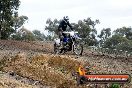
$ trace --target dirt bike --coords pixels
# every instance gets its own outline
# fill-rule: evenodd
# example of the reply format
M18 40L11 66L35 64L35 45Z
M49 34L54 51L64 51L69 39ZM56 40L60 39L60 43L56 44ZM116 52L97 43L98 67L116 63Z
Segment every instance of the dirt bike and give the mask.
M54 41L54 53L59 54L64 54L66 52L71 51L77 55L82 55L83 51L83 44L81 44L81 40L83 40L76 34L79 32L72 31L68 32L62 32L66 35L65 39L64 37L62 43L61 42L59 38L56 38ZM64 47L61 48L62 44L63 44Z

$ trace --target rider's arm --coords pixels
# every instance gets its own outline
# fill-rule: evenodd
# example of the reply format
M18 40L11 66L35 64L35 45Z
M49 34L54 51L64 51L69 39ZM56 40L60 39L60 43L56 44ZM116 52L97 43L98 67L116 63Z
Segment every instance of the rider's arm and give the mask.
M71 29L72 30L73 30L72 26L69 22L68 20L67 24Z
M62 29L63 22L61 21L58 27L59 32L60 31L64 31Z

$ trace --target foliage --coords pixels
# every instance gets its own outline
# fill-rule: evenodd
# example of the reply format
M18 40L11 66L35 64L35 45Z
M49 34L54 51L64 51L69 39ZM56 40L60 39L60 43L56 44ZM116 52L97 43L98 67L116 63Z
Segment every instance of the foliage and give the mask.
M104 42L111 36L111 29L109 28L104 29L106 28L102 29L100 35L97 36L100 38L100 46L103 46Z
M118 84L113 83L110 87L111 88L120 88L120 85Z
M97 43L96 36L97 32L95 28L95 25L100 22L98 21L100 20L92 21L91 18L87 18L87 19L82 20L84 21L80 20L79 20L77 24L75 23L71 23L74 29L74 30L79 32L80 37L82 37L86 44L89 45L93 45ZM46 23L47 25L45 29L46 30L50 31L49 32L49 37L48 35L49 39L51 37L53 39L52 37L57 36L54 34L57 34L57 31L60 20L54 19L53 22L50 18L48 19L47 19ZM67 28L67 31L71 29Z
M130 27L126 28L128 27L121 27L123 28L119 28L114 31L115 36L116 35L120 35L125 37L130 40L132 40L132 28Z
M123 42L117 46L116 47L117 50L120 50L132 52L132 41L128 40L124 42Z
M55 19L52 21L49 17L46 22L47 26L46 25L45 30L49 30L47 31L50 32L57 33L58 25L59 25L59 21L56 19Z
M27 16L23 16L22 14L22 16L18 16L18 15L17 11L15 14L14 12L13 20L14 24L13 22L13 28L15 31L19 28L23 26L22 25L28 20L28 17Z
M18 40L31 41L35 40L35 37L32 32L23 27L22 28L18 30L19 31L15 33L10 37L13 39Z
M107 48L114 49L126 51L132 51L132 41L127 39L128 38L118 35L113 35L112 37L108 39L104 42L104 46L102 47Z
M10 34L14 32L14 29L12 28L13 26L13 17L12 17L15 12L17 12L18 8L20 4L20 1L18 0L1 0L0 3L0 39L7 39L8 38Z
M45 41L45 40L49 41L53 40L52 36L49 35L45 36L43 32L42 34L39 30L33 30L32 32L23 27L22 28L17 31L17 32L12 34L10 37L11 39L18 40L31 41L36 41L34 40L41 41Z
M46 22L47 26L45 26L45 30L49 31L48 32L48 37L47 35L46 40L51 41L57 36L58 32L58 29L57 31L59 24L60 20L55 19L52 21L49 17Z
M101 47L105 48L114 49L126 51L132 52L132 28L122 27L123 28L119 28L115 30L114 31L112 36L109 35L111 35L110 28L104 29L102 30L100 35L97 36L101 39L99 42L101 46Z
M46 36L45 40L49 41L53 41L53 37L51 35L47 35L49 36Z
M107 48L105 47L110 48L114 48L118 45L125 41L127 39L119 35L113 35L111 38L107 39L104 43L104 47Z
M34 34L35 40L39 40L42 41L46 39L46 36L38 30L33 30L32 33Z
M85 44L90 45L96 45L97 43L96 36L97 32L95 28L95 25L99 23L99 20L93 21L92 22L91 18L87 18L87 19L82 20L84 21L80 20L79 19L78 24L74 23L72 24L76 32L77 31L78 31L80 35L80 37L84 38L83 39L84 42L85 40Z

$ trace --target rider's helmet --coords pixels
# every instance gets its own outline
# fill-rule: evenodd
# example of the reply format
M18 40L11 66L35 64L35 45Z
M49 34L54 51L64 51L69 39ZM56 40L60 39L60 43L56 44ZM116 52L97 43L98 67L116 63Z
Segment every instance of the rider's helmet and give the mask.
M64 16L63 18L66 22L67 20L68 22L69 18L68 16Z

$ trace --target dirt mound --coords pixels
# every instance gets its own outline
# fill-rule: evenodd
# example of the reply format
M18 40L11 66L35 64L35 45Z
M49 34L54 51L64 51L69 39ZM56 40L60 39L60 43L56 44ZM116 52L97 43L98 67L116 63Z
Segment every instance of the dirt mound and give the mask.
M79 64L83 64L83 63L77 60L70 57L66 57L62 56L46 54L38 55L29 60L25 58L27 57L26 56L23 52L22 54L19 54L13 58L12 59L11 61L8 61L3 69L4 71L9 72L13 72L21 76L30 78L31 79L40 81L43 85L46 85L59 88L75 88L76 86L76 82L72 77L71 72L77 70Z

